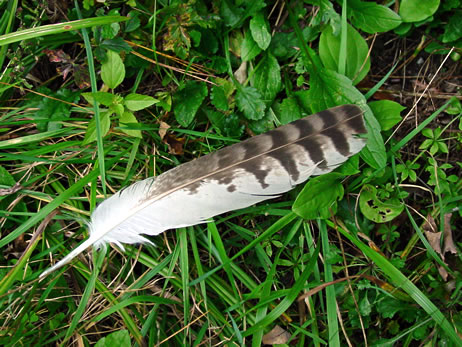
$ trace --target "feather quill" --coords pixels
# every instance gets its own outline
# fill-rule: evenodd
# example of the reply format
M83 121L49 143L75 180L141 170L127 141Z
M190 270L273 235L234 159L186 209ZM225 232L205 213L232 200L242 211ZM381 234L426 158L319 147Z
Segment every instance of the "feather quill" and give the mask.
M114 243L123 249L123 244L151 243L144 235L157 235L168 229L190 226L201 223L212 217L228 211L244 208L265 200L275 198L306 180L311 176L327 173L338 167L351 156L359 152L365 144L366 139L356 135L367 134L361 109L354 105L343 105L311 115L265 133L235 144L181 165L158 176L137 182L115 194L101 203L93 212L88 226L90 234L89 238L72 251L60 261L41 274L42 278L69 262L76 256L92 245L99 247L107 243Z

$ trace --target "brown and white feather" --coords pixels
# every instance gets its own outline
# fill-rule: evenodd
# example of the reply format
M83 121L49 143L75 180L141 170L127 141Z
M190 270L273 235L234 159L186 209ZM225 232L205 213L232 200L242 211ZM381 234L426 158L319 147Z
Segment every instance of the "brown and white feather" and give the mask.
M313 175L320 175L332 171L363 148L367 139L363 135L366 131L361 109L354 105L342 105L298 120L258 136L253 137L181 165L158 176L137 182L115 194L100 204L92 214L89 225L90 237L83 243L50 269L43 273L42 277L67 263L78 254L91 245L100 246L110 242L115 243L123 248L122 244L151 242L142 235L156 235L166 230L198 224L206 221L211 217L230 211L247 207L259 202L277 197L303 182Z

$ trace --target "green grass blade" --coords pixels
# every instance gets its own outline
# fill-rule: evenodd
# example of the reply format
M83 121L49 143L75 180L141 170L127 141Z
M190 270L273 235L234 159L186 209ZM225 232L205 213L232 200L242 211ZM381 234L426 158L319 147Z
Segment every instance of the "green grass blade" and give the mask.
M266 316L244 332L242 336L249 336L266 327L282 315L292 304L296 299L300 292L306 284L306 282L313 271L320 249L320 245L318 245L315 251L312 255L305 269L300 276L293 286L281 302Z
M72 335L77 327L79 321L82 316L89 301L93 291L95 287L95 283L99 273L101 267L106 255L106 247L101 252L97 252L96 260L94 257L94 264L95 266L86 287L74 316L68 329L67 329L64 341L67 341Z
M328 221L327 223L333 228L337 228L341 233L353 243L368 257L386 274L397 287L403 290L420 306L426 311L456 345L462 345L462 340L454 329L454 328L435 304L433 304L423 292L416 286L403 274L384 257L380 254L373 250L348 232Z
M288 214L281 218L263 233L256 238L231 258L230 261L231 262L244 254L255 247L259 243L264 240L267 239L277 232L278 232L284 227L297 218L297 215L293 212L288 213ZM223 268L224 264L221 264L205 274L190 282L190 286L194 285L204 280L221 269Z
M21 272L24 268L37 245L40 240L40 237L36 237L29 245L19 260L3 279L0 280L0 297L2 297L10 288L15 279L18 278Z
M177 232L179 241L178 245L180 248L179 257L180 255L180 268L182 284L181 288L183 297L183 325L184 327L188 326L190 319L190 295L189 278L190 274L189 259L187 232L186 228L180 228ZM184 332L183 344L190 344L191 341L188 341L187 336L191 335L185 331Z
M335 289L336 288L332 285L326 287L325 291L326 293L327 318L328 336L328 342L329 346L340 346L339 325L337 314L337 305ZM329 251L329 242L326 224L323 220L318 219L318 224L320 231L323 252L324 260L324 278L325 282L331 282L334 280L332 266L328 263L327 258Z
M100 170L101 180L102 187L104 196L106 196L106 173L105 169L104 148L101 127L99 104L96 100L93 101L94 109L94 114L96 126L96 134L99 170ZM90 77L91 89L93 93L98 91L97 85L97 81L95 69L92 49L90 40L86 29L82 27L82 35L84 40L87 56ZM77 0L74 1L76 10L80 19L83 20L80 11Z
M443 105L431 115L420 123L417 127L405 136L405 137L392 147L391 151L387 152L389 156L396 152L402 148L413 138L418 134L429 124L440 114L453 102L458 99L456 97L452 97Z
M13 22L13 21L16 17L16 11L18 3L18 0L11 0L8 2L8 6L5 13L9 13L8 17L8 21L5 29L5 33L9 34L12 28ZM3 64L6 57L6 53L8 48L8 45L3 45L0 49L0 70L3 66Z
M341 38L339 56L339 60L338 73L342 75L345 75L346 70L347 48L347 37L348 33L347 14L347 1L343 0L342 8L341 23Z
M7 45L16 42L27 40L33 38L39 37L77 30L85 28L120 22L128 20L128 17L118 16L104 16L100 17L97 17L72 21L63 23L52 24L24 30L18 31L0 36L0 46Z
M237 298L239 295L235 283L231 266L232 261L229 258L225 249L225 247L217 228L216 224L212 222L207 224L208 230L212 236L217 250L219 254L219 257L223 265L224 269L227 274L229 282L234 292L234 294Z

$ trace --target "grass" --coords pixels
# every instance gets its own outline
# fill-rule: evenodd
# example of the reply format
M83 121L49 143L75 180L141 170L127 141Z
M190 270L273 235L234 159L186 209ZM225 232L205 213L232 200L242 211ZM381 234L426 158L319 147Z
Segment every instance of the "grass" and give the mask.
M383 9L382 23L364 15L365 25L355 17L360 11L347 1L317 7L301 2L256 1L249 5L220 0L215 8L202 3L156 2L154 6L140 2L93 4L92 0L55 8L46 2L27 1L17 13L18 1L1 2L0 8L0 82L0 344L5 346L71 344L175 346L259 346L265 344L292 346L460 345L461 341L461 212L462 190L460 150L462 146L460 76L460 39L449 31L453 10L442 4L426 23L402 22L397 12ZM314 211L292 207L304 184L279 198L215 217L209 223L168 231L151 239L153 245L112 246L87 251L41 281L38 276L88 236L87 220L97 204L126 186L285 123L328 107L353 102L364 107L371 139L363 153L338 170L342 175L325 178L343 192L323 210L321 201L328 192L312 189ZM354 51L347 30L356 30L368 49ZM320 40L330 26L339 32L332 40ZM356 85L350 83L367 69L366 77ZM91 106L81 94L85 91L95 98ZM107 52L116 52L119 57L108 64ZM377 199L364 198L373 187ZM431 36L430 50L421 46ZM405 117L400 116L401 105L407 108Z

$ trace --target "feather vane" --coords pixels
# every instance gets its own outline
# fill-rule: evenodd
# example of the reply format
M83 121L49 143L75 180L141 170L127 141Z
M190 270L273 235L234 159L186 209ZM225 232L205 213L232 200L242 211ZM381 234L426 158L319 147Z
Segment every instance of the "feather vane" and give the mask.
M303 182L313 175L319 175L330 172L339 166L351 156L359 152L365 144L366 139L356 135L367 134L361 109L354 105L342 105L298 120L263 134L259 135L183 164L158 176L137 182L115 194L101 203L93 212L89 224L90 237L56 264L41 274L42 278L67 263L91 245L99 247L107 243L114 243L123 249L123 243L151 243L144 235L157 235L166 230L199 224L214 216L230 211L247 207L262 201L277 197Z

